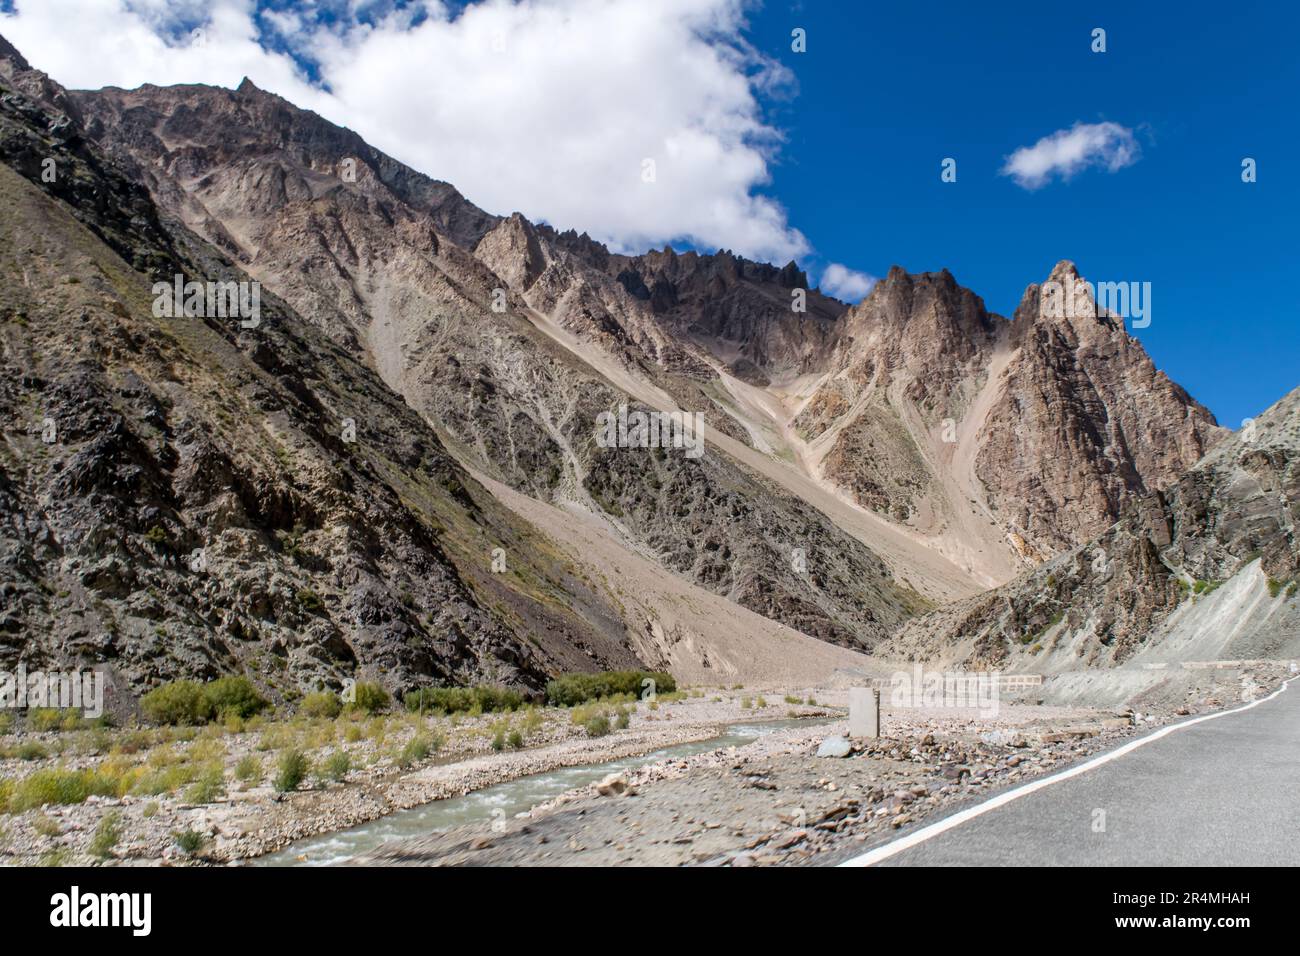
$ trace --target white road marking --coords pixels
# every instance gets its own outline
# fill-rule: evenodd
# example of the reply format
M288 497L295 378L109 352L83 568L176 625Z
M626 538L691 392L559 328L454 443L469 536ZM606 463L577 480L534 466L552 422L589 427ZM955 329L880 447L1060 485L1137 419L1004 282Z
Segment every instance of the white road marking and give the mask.
M1286 690L1292 681L1300 678L1291 678L1272 694L1234 709L1207 714L1168 726L1076 766L1042 779L1025 784L990 798L983 802L839 864L843 867L864 867L873 865L940 835L990 811L1044 788L1082 774L1119 758L1139 748L1175 732L1205 721L1216 719L1248 710L1274 699Z

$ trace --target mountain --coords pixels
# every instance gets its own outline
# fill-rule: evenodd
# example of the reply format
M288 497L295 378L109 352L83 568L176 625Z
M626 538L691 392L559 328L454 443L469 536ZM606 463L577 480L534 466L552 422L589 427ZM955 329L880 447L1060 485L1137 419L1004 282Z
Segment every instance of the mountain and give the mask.
M1120 519L1100 535L1005 586L909 622L879 651L902 658L956 661L975 666L1049 671L1130 663L1296 657L1300 650L1300 461L1300 392L1298 388L1216 447L1175 483L1125 503Z
M947 272L911 274L896 266L855 306L821 294L798 266L754 263L728 251L618 255L585 234L480 210L454 188L400 164L354 134L245 81L235 91L198 85L66 92L0 40L6 228L5 410L25 427L6 437L1 506L9 526L0 569L10 659L114 658L137 685L171 674L253 669L286 692L363 673L401 689L426 681L502 681L536 687L549 673L606 666L664 666L697 678L818 672L861 663L858 652L939 653L966 640L986 588L1031 581L1179 482L1226 435L1207 411L1157 369L1122 321L1081 295L1066 314L1047 307L1048 289L1083 287L1075 266L1061 261L1006 320ZM227 319L155 317L150 289L177 276L259 284L265 321L249 329ZM706 441L700 449L605 447L600 422L619 411L700 413ZM56 442L39 440L45 417L56 422ZM207 570L188 569L197 550Z
M0 654L7 669L108 661L132 684L242 670L259 674L270 690L285 693L366 675L400 690L428 680L497 681L535 687L558 669L636 665L611 596L572 574L540 534L503 507L454 461L433 431L377 377L267 291L252 329L237 319L156 318L153 282L177 275L238 282L245 278L233 262L157 212L144 188L128 180L85 139L61 97L11 53L0 108L0 192L6 212L0 232L4 437L0 467L0 593ZM512 575L490 574L492 548L511 554Z
M574 434L588 459L574 486L610 495L608 482L632 478L625 502L650 494L648 517L629 507L621 526L644 521L684 570L812 633L853 647L880 636L925 602L889 579L879 559L813 509L715 456L625 455L592 446L596 410L630 399L512 311L476 326L468 293L488 293L504 284L442 233L408 219L413 238L392 248L413 294L448 297L445 328L421 326L424 344L443 342L435 363L381 364L361 342L356 301L372 307L368 287L329 306L304 297L311 319L263 285L259 321L159 314L155 283L181 279L252 284L229 233L200 236L152 198L140 168L105 157L73 99L9 48L0 63L0 192L6 213L1 248L5 431L0 470L0 665L52 668L107 662L130 686L144 689L162 679L247 671L278 698L351 677L379 680L398 692L423 683L502 682L536 688L555 672L662 665L688 677L731 679L758 672L818 676L858 658L670 576L603 526L584 530L519 498L448 451L435 407L487 453L476 459L526 486L546 469L524 447L535 438L551 455ZM491 222L457 206L454 193L415 178L402 188L461 241ZM521 421L515 379L502 388L491 376L518 368L574 423ZM426 401L424 416L384 382L381 370L411 390L422 374L447 384ZM748 521L765 528L738 549L727 528ZM813 570L795 569L786 541L808 549ZM376 242L386 239L381 217L396 207L362 220ZM288 266L277 279L301 297L312 282L294 286ZM425 271L439 244L449 270ZM655 528L656 507L678 525ZM745 560L774 570L747 575ZM577 543L603 555L595 566Z
M597 268L598 247L582 238L535 226L519 215L499 219L473 209L452 190L393 162L348 133L245 82L237 91L184 86L74 94L91 135L146 184L162 206L236 258L336 341L374 369L441 433L466 465L538 500L601 517L632 550L645 553L689 581L805 634L849 647L865 648L928 603L893 575L867 543L843 531L801 497L711 445L703 456L629 454L596 446L597 416L622 404L701 411L717 439L745 440L745 431L720 409L706 356L664 322L612 259ZM778 276L754 269L756 296ZM829 317L836 307L813 297Z

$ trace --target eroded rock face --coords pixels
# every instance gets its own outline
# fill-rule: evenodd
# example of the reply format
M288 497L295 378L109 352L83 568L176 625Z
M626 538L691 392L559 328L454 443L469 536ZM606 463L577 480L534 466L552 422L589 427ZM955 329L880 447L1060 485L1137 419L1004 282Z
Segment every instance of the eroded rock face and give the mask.
M797 269L763 266L728 255L616 257L587 237L533 225L520 215L498 218L476 213L450 187L425 180L346 133L249 85L232 92L199 87L78 93L95 137L145 180L160 203L235 256L345 349L367 362L422 415L450 435L473 465L538 500L584 509L608 521L633 546L695 583L786 625L844 646L866 647L926 603L896 582L875 554L812 507L758 477L710 445L702 458L597 447L597 416L636 399L610 384L620 376L646 381L680 408L704 413L706 428L747 442L747 434L706 389L716 387L715 358L693 339L737 336L732 365L757 380L773 355L804 366L820 353L842 305L813 292L807 321L790 313L791 290L808 280ZM578 356L550 336L577 342ZM807 572L790 555L812 556Z
M1296 597L1300 558L1300 393L1297 389L1247 427L1223 440L1195 468L1163 489L1125 502L1118 521L1096 538L1001 588L910 622L881 650L922 660L948 658L982 666L1042 667L1042 658L1091 666L1123 663L1145 648L1158 648L1162 641L1189 641L1203 635L1225 650L1203 656L1264 657L1293 642L1300 610ZM1212 621L1193 614L1199 603L1226 602Z
M974 636L988 661L1080 609L1110 659L1176 607L1182 590L1167 566L1225 570L1247 541L1276 541L1268 494L1224 505L1219 488L1179 478L1223 436L1209 413L1155 368L1121 321L1086 307L1065 316L1043 308L1043 286L1030 286L1012 321L996 316L946 271L913 275L897 267L853 308L820 294L796 265L755 264L729 253L616 255L586 235L482 212L452 188L405 167L355 136L246 82L235 91L193 86L69 94L0 47L0 74L15 93L5 99L0 149L9 167L88 230L59 225L41 275L58 297L12 282L4 359L17 377L6 406L48 405L72 436L46 466L31 433L14 461L0 460L0 505L16 530L1 586L13 589L0 624L16 654L76 647L129 662L137 679L261 666L289 685L365 672L398 687L428 677L537 684L549 671L635 664L619 599L571 569L470 477L460 462L533 498L597 517L628 546L695 584L805 633L851 648L872 648L929 605L893 575L932 567L899 543L837 528L803 486L711 444L701 458L598 446L597 416L622 405L703 411L708 426L895 523L975 581L995 585L1043 562L1066 569L1039 593L1000 591L899 636L910 654L936 634ZM198 323L170 331L148 316L147 282L178 271L261 280L274 321L260 332ZM57 558L79 622L50 645L24 641L64 612L41 586ZM1250 457L1234 481L1283 491L1294 477L1271 452ZM1107 578L1079 551L1112 526L1140 528L1109 543ZM15 183L6 185L35 235L54 214ZM38 162L53 148L74 174L41 185ZM192 582L184 558L199 546L219 570ZM487 567L498 545L520 573L502 576ZM1048 281L1076 283L1074 266L1061 262ZM106 283L104 253L125 261ZM361 439L342 439L342 420L352 419Z
M1009 341L1016 354L1006 370L1006 388L984 422L985 435L975 462L975 472L990 493L990 502L1000 519L1023 533L1027 541L1045 554L1057 553L1100 533L1118 517L1125 502L1174 482L1224 435L1209 411L1157 370L1138 342L1124 331L1124 320L1098 313L1095 304L1080 293L1081 304L1059 315L1043 301L1042 286L1030 286L1015 316ZM1059 263L1047 281L1062 288L1082 282L1072 263Z
M1042 306L1040 286L1030 286L1012 322L987 312L980 298L960 287L949 273L910 275L895 267L867 298L839 319L830 371L793 423L819 457L823 476L848 491L860 504L940 538L951 536L978 550L1003 577L1080 544L1114 522L1125 503L1176 480L1224 434L1210 414L1156 368L1120 319L1098 314L1089 298L1063 317ZM1059 285L1081 281L1072 264L1062 261L1048 279Z
M378 680L397 692L434 681L493 682L539 687L549 673L580 667L636 665L609 595L573 578L530 527L505 510L454 461L434 431L368 368L348 355L268 290L255 328L242 328L238 318L155 318L151 283L178 275L240 282L248 279L230 259L157 211L147 191L106 160L59 107L64 95L24 64L9 58L0 72L0 203L6 211L0 226L0 415L6 423L0 471L0 667L57 668L110 664L127 686L142 690L158 680L246 672L278 699L352 677ZM491 574L492 547L508 550L514 574ZM38 158L54 158L58 179L45 183Z

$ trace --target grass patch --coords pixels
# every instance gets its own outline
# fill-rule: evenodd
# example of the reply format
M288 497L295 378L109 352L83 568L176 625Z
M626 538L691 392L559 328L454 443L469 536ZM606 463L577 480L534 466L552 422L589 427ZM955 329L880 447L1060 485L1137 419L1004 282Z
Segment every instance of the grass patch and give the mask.
M19 813L48 804L57 805L82 804L90 795L107 796L118 796L118 781L110 775L94 770L73 770L62 768L50 768L37 771L13 784L7 803L8 813Z

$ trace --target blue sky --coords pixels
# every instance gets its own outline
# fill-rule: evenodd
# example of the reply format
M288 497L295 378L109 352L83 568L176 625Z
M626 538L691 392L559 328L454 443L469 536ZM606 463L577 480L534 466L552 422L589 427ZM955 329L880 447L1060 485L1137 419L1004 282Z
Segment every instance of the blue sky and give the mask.
M1042 281L1059 259L1072 259L1090 281L1151 283L1151 325L1134 331L1160 367L1233 428L1300 384L1300 325L1291 281L1296 251L1298 120L1300 14L1295 5L1240 0L1227 9L1166 2L853 3L721 0L492 0L440 4L435 0L0 0L0 31L36 65L70 88L199 82L235 87L243 77L357 131L379 149L457 187L482 207L590 232L622 252L671 244L710 251L722 247L779 264L794 256L823 284L832 265L879 277L895 262L912 272L947 268L996 312L1010 316L1028 283ZM1028 188L1001 172L1008 156L1075 127L1112 137L1098 155L1126 159ZM1256 159L1258 182L1242 183L1241 162ZM791 51L791 30L806 30L807 53ZM956 159L957 182L941 182L940 163ZM1092 53L1092 30L1106 29L1106 53ZM658 162L654 185L641 179L646 157Z
M770 4L750 18L752 42L796 71L798 96L766 105L772 122L788 135L769 187L822 257L880 276L895 262L914 272L946 267L995 311L1010 316L1028 283L1042 280L1058 259L1073 259L1088 279L1152 282L1152 324L1135 333L1160 367L1233 428L1300 384L1300 320L1296 292L1298 126L1300 6L1238 2L1229 9L1153 3L1035 3ZM1134 129L1142 157L1116 173L1094 168L1030 192L999 172L1007 154L1060 128L1106 120ZM790 52L791 25L807 29L807 53ZM1242 157L1258 160L1258 182L1241 183ZM958 159L956 183L939 181L943 157ZM1107 29L1107 53L1090 52L1092 28Z

